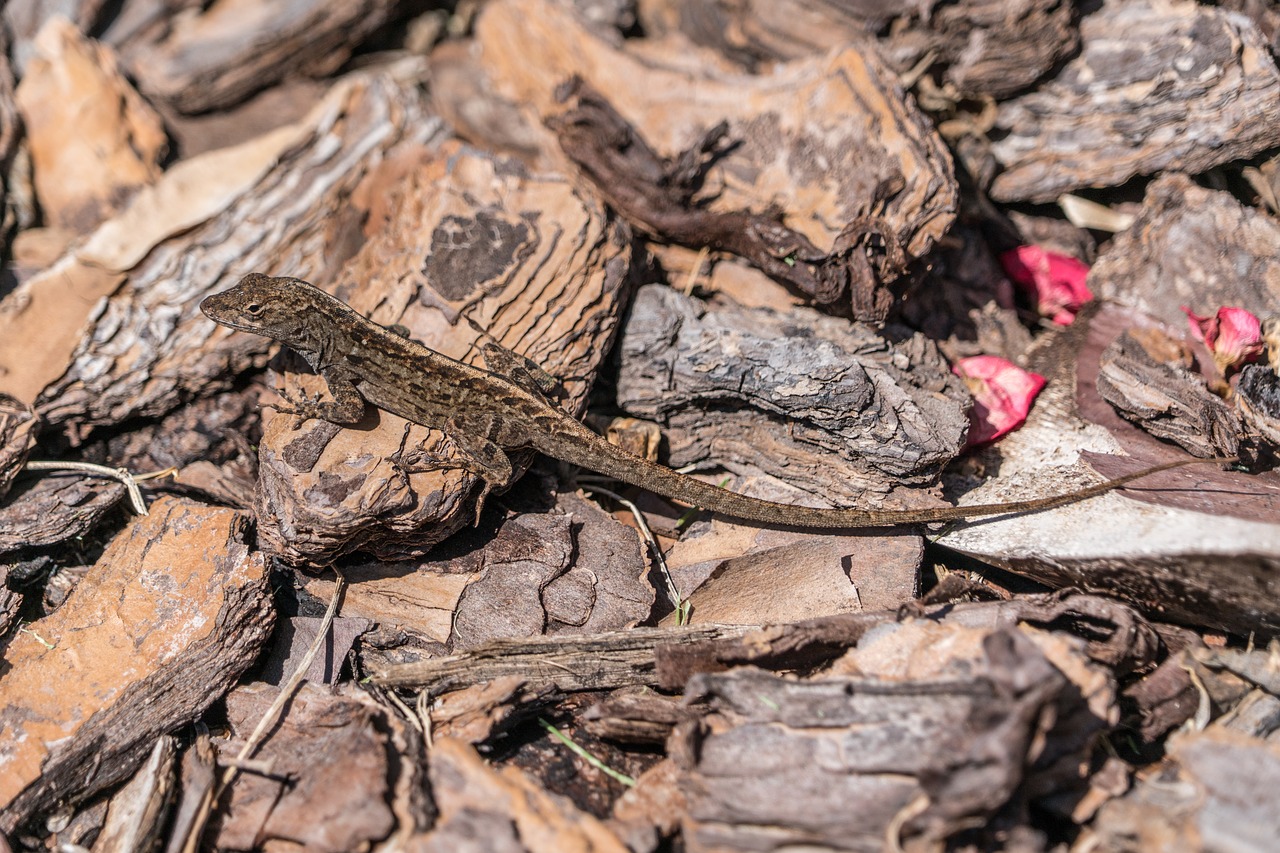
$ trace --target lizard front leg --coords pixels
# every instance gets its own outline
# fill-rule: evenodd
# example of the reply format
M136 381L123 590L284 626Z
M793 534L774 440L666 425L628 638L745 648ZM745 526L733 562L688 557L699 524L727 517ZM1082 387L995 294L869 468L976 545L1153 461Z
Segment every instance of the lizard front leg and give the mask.
M355 424L363 418L367 403L355 384L355 375L340 366L324 369L321 374L333 399L328 401L295 397L282 389L276 389L283 403L270 406L280 413L296 415L303 419L315 418L342 425Z

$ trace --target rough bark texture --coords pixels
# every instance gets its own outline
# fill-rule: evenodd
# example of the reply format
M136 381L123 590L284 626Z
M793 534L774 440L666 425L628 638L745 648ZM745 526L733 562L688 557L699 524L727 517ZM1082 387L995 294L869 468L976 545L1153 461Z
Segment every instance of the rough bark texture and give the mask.
M677 28L695 42L711 47L752 69L772 61L796 59L853 42L865 50L878 50L898 72L907 72L928 56L943 82L952 86L961 97L1006 97L1028 87L1074 50L1078 41L1074 24L1075 4L1069 0L973 0L915 3L899 9L884 3L795 0L698 0L678 3L667 0L641 0L641 15L649 32ZM876 43L869 37L882 36Z
M660 421L666 428L669 464L679 466L708 459L742 473L784 475L789 483L824 501L852 501L893 482L925 482L960 450L967 428L967 393L931 344L920 336L893 346L869 328L799 309L787 315L725 307L715 311L668 288L650 286L640 289L621 342L622 368L618 389L619 404L634 415Z
M369 35L389 22L408 5L400 0L353 0L336 4L315 0L293 0L265 4L250 0L216 0L195 13L177 17L157 40L133 38L125 46L125 58L144 93L185 113L195 113L236 104L258 90L296 74L328 75L339 69ZM246 33L270 34L269 38L244 37Z
M1196 173L1226 162L1246 158L1280 143L1280 74L1259 31L1245 18L1191 2L1175 2L1111 0L1081 21L1081 51L1052 80L1035 91L1000 105L995 125L1005 135L991 147L1003 170L991 185L992 197L1004 201L1053 201L1062 193L1086 187L1119 185L1131 177L1170 168Z
M31 633L18 635L5 649L5 672L0 684L0 831L11 832L33 814L61 802L75 802L127 778L150 750L156 737L196 720L252 663L272 630L273 616L263 556L245 545L248 519L243 514L165 499L154 504L149 515L135 522L114 540L67 603L55 613L31 624Z

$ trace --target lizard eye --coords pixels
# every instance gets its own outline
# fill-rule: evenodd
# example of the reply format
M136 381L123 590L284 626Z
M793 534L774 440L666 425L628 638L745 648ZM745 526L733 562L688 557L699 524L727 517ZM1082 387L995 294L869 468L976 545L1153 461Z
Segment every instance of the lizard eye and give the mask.
M251 303L246 305L244 309L246 313L256 316L262 313L263 309L262 305L258 303Z

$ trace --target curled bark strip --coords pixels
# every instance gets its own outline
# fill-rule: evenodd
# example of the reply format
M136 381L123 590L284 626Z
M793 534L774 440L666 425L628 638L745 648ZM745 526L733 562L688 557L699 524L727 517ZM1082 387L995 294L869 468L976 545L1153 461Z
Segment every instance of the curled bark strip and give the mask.
M546 119L566 155L572 159L606 199L628 221L663 240L696 248L706 247L738 255L778 281L791 286L821 306L833 305L848 296L855 318L881 321L891 305L892 297L879 280L896 278L905 268L905 254L893 229L872 217L850 223L829 253L815 246L807 237L783 224L783 211L773 206L758 214L745 210L714 212L701 207L697 196L709 166L732 146L724 121L708 131L698 141L672 159L661 158L605 98L576 76L558 90L558 100L572 105L566 112ZM877 238L885 246L886 260L878 276L862 247L869 236Z

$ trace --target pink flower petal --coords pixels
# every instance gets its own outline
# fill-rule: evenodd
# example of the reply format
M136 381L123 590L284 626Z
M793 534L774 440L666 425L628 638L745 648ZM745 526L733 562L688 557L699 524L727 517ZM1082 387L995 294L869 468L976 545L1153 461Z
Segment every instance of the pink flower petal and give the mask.
M1079 310L1094 297L1086 283L1089 267L1075 258L1048 251L1036 245L1025 245L1001 254L1000 261L1010 279L1019 285L1035 299L1038 313L1061 325L1069 325Z
M1212 354L1216 365L1224 375L1246 363L1257 359L1264 351L1259 318L1245 309L1221 306L1213 317L1205 317L1195 314L1186 306L1181 307L1187 316L1191 333L1196 339L1203 342Z
M994 441L1023 424L1036 397L1047 382L1043 376L1023 370L1007 360L993 356L975 356L958 361L952 368L952 372L963 379L974 397L974 404L970 412L970 426L966 448Z

